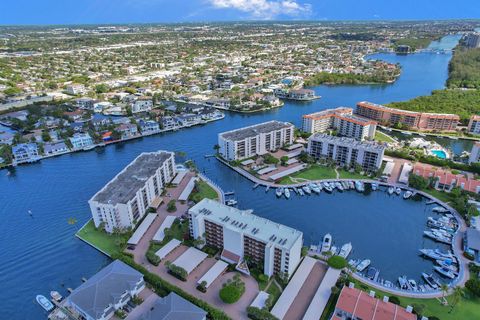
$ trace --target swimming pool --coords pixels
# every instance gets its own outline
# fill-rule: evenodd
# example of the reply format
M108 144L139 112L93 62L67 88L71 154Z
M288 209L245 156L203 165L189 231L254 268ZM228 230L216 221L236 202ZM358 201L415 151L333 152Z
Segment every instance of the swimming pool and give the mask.
M431 150L431 153L435 156L441 159L447 159L447 155L445 151L441 150Z

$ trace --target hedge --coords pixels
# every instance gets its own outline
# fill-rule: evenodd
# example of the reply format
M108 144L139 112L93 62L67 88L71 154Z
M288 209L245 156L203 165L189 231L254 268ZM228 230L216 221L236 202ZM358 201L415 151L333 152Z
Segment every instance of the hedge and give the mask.
M139 265L134 262L133 258L123 254L119 255L117 254L112 255L112 259L118 259L122 261L143 274L144 276L144 280L151 285L160 296L165 296L169 294L167 293L173 292L184 298L190 302L203 309L208 313L208 318L214 320L226 320L231 319L222 311L213 307L207 303L193 296L179 288L173 285L161 278L157 275L148 271L147 269Z

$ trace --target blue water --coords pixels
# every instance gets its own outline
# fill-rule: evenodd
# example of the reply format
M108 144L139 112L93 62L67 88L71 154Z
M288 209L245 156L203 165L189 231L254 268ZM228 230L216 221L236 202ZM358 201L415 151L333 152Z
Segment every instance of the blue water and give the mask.
M420 54L401 56L386 54L377 54L372 57L402 64L402 76L392 85L342 86L319 86L314 89L323 98L309 103L288 103L281 109L251 115L227 114L224 120L175 132L150 137L93 151L67 155L16 168L9 176L6 170L0 171L0 246L1 319L41 319L43 311L34 301L35 294L47 294L54 289L64 294L67 287L77 287L81 282L81 277L89 277L108 263L108 259L73 236L90 217L87 200L140 153L162 149L186 152L188 158L193 159L200 169L226 190L235 190L241 208L253 208L257 214L302 230L307 243L317 242L324 233L331 232L338 246L350 240L354 247L354 256L371 259L382 272L382 277L393 278L403 274L418 278L420 271L431 270L431 264L417 257L416 249L431 243L421 237L428 210L424 203L405 201L398 197L388 197L385 193L379 192L365 196L352 192L299 199L294 196L290 201L275 199L272 191L266 195L262 189L252 190L252 184L214 160L204 158L204 154L211 154L219 132L272 119L290 121L299 126L303 114L338 106L354 106L357 101L366 100L382 103L404 100L444 87L450 54ZM78 220L77 225L68 225L67 220L72 217ZM33 211L33 218L28 215L28 210Z
M446 153L442 150L431 150L432 153L437 157L441 159L446 159Z

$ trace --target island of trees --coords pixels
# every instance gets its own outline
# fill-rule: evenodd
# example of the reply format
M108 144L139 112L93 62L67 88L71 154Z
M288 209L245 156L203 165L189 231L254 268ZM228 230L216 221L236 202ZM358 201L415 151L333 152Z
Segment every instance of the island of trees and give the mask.
M342 73L337 73L321 72L314 75L305 80L305 86L313 86L323 84L381 84L390 83L396 80L400 72L398 71L393 72L385 71L383 72L378 72L374 74L364 74Z

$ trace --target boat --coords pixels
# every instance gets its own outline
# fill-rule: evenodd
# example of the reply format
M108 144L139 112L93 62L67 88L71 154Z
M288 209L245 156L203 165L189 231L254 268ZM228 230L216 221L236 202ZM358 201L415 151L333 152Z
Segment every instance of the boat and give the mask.
M405 275L400 277L399 276L398 281L400 289L405 290L411 289L408 281Z
M447 259L445 260L436 260L436 263L440 266L446 269L448 269L452 271L453 272L458 272L458 267L455 266L452 260Z
M284 191L284 195L286 199L289 199L290 197L290 191L287 187Z
M372 183L371 186L372 190L375 191L377 190L379 185L376 183Z
M311 189L306 185L302 187L302 188L305 193L306 194L310 195L311 193Z
M393 194L395 190L393 186L390 186L387 190L388 194L391 195Z
M368 259L364 259L366 260L361 261L358 265L356 269L358 272L362 272L363 271L370 265L371 261Z
M440 284L433 276L434 275L430 274L422 273L422 276L424 280L431 288L435 290L439 288Z
M352 267L352 268L356 268L360 262L359 260L355 259L351 259L348 261L348 265Z
M296 187L294 187L292 188L295 193L298 194L298 188Z
M226 200L225 204L229 206L234 206L239 202L233 199L228 199L230 200Z
M452 242L452 238L438 231L441 231L439 230L431 230L429 231L424 231L424 235L436 241L447 244L451 244Z
M388 288L392 288L393 287L393 283L390 281L389 280L385 280L383 285Z
M322 244L321 249L322 252L326 252L330 251L332 243L332 236L328 233L324 236Z
M451 212L443 207L437 206L438 207L434 207L432 210L432 212L443 213L447 213Z
M283 188L277 188L276 191L276 195L277 197L281 197L283 193Z
M344 189L344 190L348 190L350 189L349 185L347 181L343 181L341 182Z
M363 192L365 189L364 190L364 186L363 182L357 180L356 182L355 180L355 189L359 192Z
M453 279L456 277L456 273L455 273L447 268L442 267L438 266L434 266L434 270L436 271L443 276L448 278Z
M428 200L426 203L426 205L436 204L437 202L434 200Z
M48 312L52 310L53 310L54 306L45 296L41 295L37 295L36 298L37 303L45 310Z
M268 185L265 189L266 194L269 190L270 189L270 185Z
M298 192L300 196L304 196L305 194L302 188L298 188Z
M407 191L403 194L403 198L406 199L410 198L411 197L413 193L412 192L408 190L409 191Z
M398 186L395 190L395 192L398 196L399 195L401 194L401 190Z
M444 260L449 259L456 263L456 260L453 254L449 251L445 253L440 251L439 249L420 249L420 252L425 256L434 260Z
M320 192L320 190L316 184L312 183L311 182L308 186L311 190L312 191L315 193L319 194Z
M379 270L374 267L370 266L367 270L366 277L371 280L376 282L378 278L380 272L379 271Z
M342 192L344 191L344 189L341 183L339 182L335 182L335 185L338 190Z
M338 253L338 248L336 246L332 246L330 250L332 256L333 255L337 255Z
M323 183L323 188L324 188L326 192L331 193L333 192L333 188L326 182Z
M351 252L352 248L352 244L351 243L347 243L342 246L338 255L346 259Z
M318 183L316 184L319 190L322 191L323 189L323 187L321 183Z
M413 291L418 291L419 289L415 280L411 279L410 280L409 278L408 283L410 287Z
M350 189L354 189L355 187L354 182L352 181L348 181L349 187Z
M57 291L51 291L50 294L51 298L56 301L59 302L63 299L63 298L59 292Z

